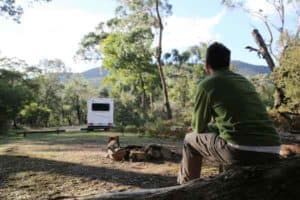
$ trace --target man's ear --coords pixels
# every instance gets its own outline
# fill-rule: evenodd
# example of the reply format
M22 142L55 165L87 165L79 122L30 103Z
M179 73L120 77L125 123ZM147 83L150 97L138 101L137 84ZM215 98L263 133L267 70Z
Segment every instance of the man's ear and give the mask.
M211 69L210 65L206 63L205 66L205 70L208 75L210 75L211 71Z

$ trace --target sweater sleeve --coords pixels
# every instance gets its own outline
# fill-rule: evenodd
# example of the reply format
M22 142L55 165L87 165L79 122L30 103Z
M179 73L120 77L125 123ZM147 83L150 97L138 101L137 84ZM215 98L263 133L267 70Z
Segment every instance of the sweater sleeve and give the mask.
M204 88L200 85L198 89L197 94L195 100L193 116L192 121L192 127L194 132L199 133L203 133L206 129L207 131L207 126L209 122L211 119L211 114L210 99L207 93Z

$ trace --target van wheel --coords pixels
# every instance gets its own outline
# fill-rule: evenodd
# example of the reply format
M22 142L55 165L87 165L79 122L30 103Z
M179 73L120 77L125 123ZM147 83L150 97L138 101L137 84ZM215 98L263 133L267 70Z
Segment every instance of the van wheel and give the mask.
M111 129L109 128L104 128L104 131L109 131Z

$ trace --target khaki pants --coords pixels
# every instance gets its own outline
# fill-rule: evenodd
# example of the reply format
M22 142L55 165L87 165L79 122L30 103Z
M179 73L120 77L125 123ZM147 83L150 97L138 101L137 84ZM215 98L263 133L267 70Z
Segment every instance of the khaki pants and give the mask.
M279 160L279 156L275 154L267 153L262 153L246 151L238 150L228 145L226 141L214 133L188 133L184 139L183 148L182 159L178 175L177 183L181 184L187 182L191 180L199 178L201 173L202 159L205 158L213 162L225 165L241 165L262 164L270 162Z

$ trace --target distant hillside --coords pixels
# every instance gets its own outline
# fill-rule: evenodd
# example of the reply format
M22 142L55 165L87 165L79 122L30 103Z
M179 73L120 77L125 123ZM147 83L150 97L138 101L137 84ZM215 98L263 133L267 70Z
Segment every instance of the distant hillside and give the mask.
M98 67L94 68L93 68L89 70L82 72L81 74L84 78L89 79L98 78L102 77L102 78L108 75L108 72L105 70Z
M234 60L230 63L235 66L235 71L245 76L254 76L258 74L269 74L270 72L269 68L265 66L261 65L256 65L250 64L242 61L236 60ZM95 67L95 68L90 69L81 73L78 73L81 75L86 79L92 83L96 85L100 85L102 80L108 75L108 71L99 67ZM69 74L69 78L70 76L72 74ZM65 78L62 79L65 80Z
M240 61L236 60L234 60L230 63L235 66L235 70L236 72L241 74L245 76L254 76L258 74L269 74L271 72L269 68L267 66L259 65L255 65Z
M67 81L73 77L78 75L81 76L88 81L96 86L100 86L103 79L104 78L108 75L108 71L100 68L101 67L96 67L89 70L85 71L81 73L64 73L60 74L60 79L62 82L66 82Z
M102 80L108 75L108 71L100 68L101 67L95 67L97 68L93 68L89 70L85 71L81 73L80 74L86 79L92 83L96 85L100 85Z

